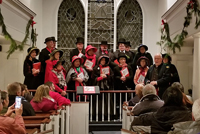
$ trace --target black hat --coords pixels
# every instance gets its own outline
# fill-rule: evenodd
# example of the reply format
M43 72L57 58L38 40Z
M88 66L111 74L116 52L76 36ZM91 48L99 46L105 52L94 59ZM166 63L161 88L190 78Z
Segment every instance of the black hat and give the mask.
M63 53L63 51L58 49L54 49L50 54L50 56L52 56L57 52L61 53L60 54L60 59L62 57Z
M124 57L126 60L127 63L127 57L125 53L120 52L118 55L118 61L119 63L119 59L122 57Z
M137 65L140 66L140 61L143 59L145 59L146 63L146 66L150 67L150 62L148 58L144 56L141 56L137 61Z
M55 37L54 40L53 39L52 37L48 37L46 38L44 43L46 43L50 41L53 41L55 40Z
M57 41L54 36L50 37L52 38L52 41L57 42Z
M168 58L168 62L171 62L172 59L170 55L166 53L164 54L162 54L162 58Z
M130 41L129 41L125 43L125 46L130 46L131 47Z
M126 40L124 38L120 38L118 41L118 45L120 43L126 43Z
M101 41L101 45L108 45L107 42L108 41Z
M102 58L105 58L106 60L106 64L105 62L106 66L109 62L109 58L110 59L107 55L103 55L99 57L98 60L99 65Z
M63 61L59 60L54 60L52 61L53 67L54 68L56 68L59 64L63 65L65 63Z
M39 54L40 50L36 47L30 47L30 49L29 47L27 51L29 56L34 49L36 52L36 56Z
M143 47L144 47L147 52L148 48L146 45L141 44L140 46L139 44L138 51L139 52L140 52L140 48Z
M80 37L78 37L76 43L76 44L79 43L83 43L84 45L84 38Z

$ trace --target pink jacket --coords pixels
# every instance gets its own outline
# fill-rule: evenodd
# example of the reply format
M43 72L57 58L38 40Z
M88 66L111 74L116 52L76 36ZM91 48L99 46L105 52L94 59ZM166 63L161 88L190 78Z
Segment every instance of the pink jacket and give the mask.
M53 68L53 64L51 60L47 60L45 61L46 63L45 76L44 84L45 83L49 81L48 77L49 79L49 74Z
M66 105L70 104L70 100L62 96L58 93L56 92L50 91L49 94L58 104L59 106Z
M24 122L22 116L18 115L16 116L15 117L15 118L8 117L2 116L0 116L0 134L26 134L26 132Z
M139 84L137 81L139 77L140 71L140 69L138 68L135 73L134 80L135 85ZM149 68L145 68L145 76L146 76L148 69Z
M41 102L37 103L32 100L34 99L30 100L32 101L30 102L35 112L36 111L41 111L46 112L52 110L56 110L57 108L57 102L54 100L53 99L51 100L43 97L43 100Z

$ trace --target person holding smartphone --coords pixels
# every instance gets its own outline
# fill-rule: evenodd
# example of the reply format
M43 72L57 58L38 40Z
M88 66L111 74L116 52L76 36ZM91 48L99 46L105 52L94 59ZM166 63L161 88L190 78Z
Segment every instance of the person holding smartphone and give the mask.
M0 126L0 133L13 134L26 134L26 132L24 122L22 117L23 107L21 103L19 108L15 108L15 103L9 107L6 113L2 116L0 116L0 121L1 119ZM1 112L3 107L1 97L1 91L0 93L0 112ZM12 118L10 117L13 112L15 112L15 118Z

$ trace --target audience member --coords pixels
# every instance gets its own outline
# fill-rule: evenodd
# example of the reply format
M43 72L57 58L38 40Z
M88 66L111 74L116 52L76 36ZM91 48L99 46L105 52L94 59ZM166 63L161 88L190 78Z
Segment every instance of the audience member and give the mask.
M164 64L163 66L162 60L162 56L161 54L157 54L154 56L154 60L155 64L149 68L149 69L145 78L145 83L147 84L149 83L155 86L158 92L159 97L161 98L166 89L170 86L170 72L169 68L167 68Z
M89 78L89 77L86 70L85 69L81 67L82 62L83 64L83 59L77 56L74 56L72 59L72 65L67 73L66 80L66 84L67 82L68 89L73 90L77 90L77 86L81 86L85 85L85 82L87 82ZM73 100L73 96L74 95L70 94L69 95L70 100ZM76 99L78 99L77 97Z
M84 63L83 64L84 68L87 72L89 76L89 78L87 82L86 81L86 85L91 86L93 84L93 80L91 78L91 74L92 76L93 69L96 64L96 54L95 54L97 50L97 48L92 46L93 45L88 45L85 50L86 52L84 53L86 54L81 57L84 59Z
M41 72L43 77L42 82L44 82L45 73L46 65L45 61L49 59L51 57L49 56L51 52L55 49L55 43L54 42L55 38L49 37L48 37L46 38L44 43L46 44L46 47L41 50L39 57L39 59L41 63L42 68Z
M70 51L70 61L72 61L72 59L74 56L83 57L81 56L85 55L84 43L84 39L82 37L78 37L76 42L76 46L77 48L71 50L73 51Z
M15 103L15 100L16 96L21 96L21 88L19 83L18 82L14 82L14 83L8 85L7 90L8 90L9 100L9 105L7 106L10 106ZM34 116L35 114L34 110L30 103L22 97L21 103L23 104L23 111L22 116Z
M62 58L63 52L63 51L56 49L52 51L50 55L50 59L45 61L46 62L45 77L44 83L47 83L45 82L49 81L49 75L51 72L53 68L53 61L56 60L60 60L61 56ZM64 71L64 68L63 69Z
M139 84L143 84L144 86L144 83L145 77L149 68L148 69L149 65L149 60L144 56L143 56L139 58L137 62L138 68L135 73L134 80L135 85Z
M39 49L35 47L31 47L27 50L28 54L25 59L23 69L23 73L25 77L24 82L24 84L26 84L29 90L30 89L35 89L42 83L41 80L42 77L40 73L40 69L35 68L34 66L35 64L39 64L39 60L36 59L36 57L39 53Z
M129 100L128 105L131 106L135 106L136 104L137 103L138 103L143 96L142 91L144 87L142 84L137 84L135 88L135 96L131 99Z
M58 106L67 105L69 105L71 103L70 100L60 95L59 93L55 92L55 87L53 83L49 81L50 82L47 82L43 85L47 85L50 89L49 93L50 97L54 99L57 103Z
M52 64L53 65L53 69L52 70L49 74L49 76L48 80L52 82L54 84L55 88L55 90L61 94L62 96L66 96L66 92L67 88L66 79L65 80L66 74L64 70L63 72L63 68L62 63L61 61L54 60Z
M190 111L185 107L182 100L183 100L183 96L181 91L177 88L170 87L164 92L163 96L164 104L157 112L147 113L149 114L143 114L137 117L136 115L131 125L132 126L151 126L151 133L154 134L165 134L169 131L170 131L174 123L182 122L184 121L188 121L192 120L192 116Z
M127 58L127 56L123 53L119 53L118 59L119 65L115 67L113 71L114 73L114 89L117 90L128 90L126 89L132 86L133 74L132 70L130 66L126 64Z
M143 96L139 102L139 103L136 104L132 111L132 113L135 115L133 116L138 116L138 115L150 112L156 112L159 108L163 106L164 102L156 95L156 90L154 86L150 84L145 85L142 91Z
M188 89L188 92L187 96L190 101L193 102L192 95L192 89Z
M192 107L192 117L193 121L189 121L177 123L173 125L174 130L169 132L168 134L194 134L200 133L200 99L197 99L194 103Z
M17 109L15 109L15 104L12 104L8 109L6 113L5 112L4 116L0 116L0 133L3 134L26 134L26 132L24 123L23 119L21 115L22 115L22 108L23 110L22 106L23 108L22 104L21 107ZM1 112L3 107L2 104L1 91L0 93L0 112ZM15 112L16 116L13 118L10 117L13 112Z
M32 102L30 102L35 111L40 111L40 110L44 112L46 112L52 110L56 110L57 108L57 103L54 99L50 97L49 92L50 90L48 86L43 84L44 85L40 85L37 89L35 95L31 101Z
M164 54L162 55L163 59L163 63L167 66L165 67L169 67L170 68L171 78L171 82L169 83L173 84L175 82L180 82L180 80L178 72L174 64L171 63L172 59L170 55L166 53L167 54Z
M19 83L21 87L21 96L25 98L25 101L26 99L29 103L31 101L33 97L28 90L26 85Z
M148 51L148 47L145 45L141 44L138 48L137 50L138 50L137 54L136 54L134 59L133 62L134 66L138 65L137 64L137 60L142 56L144 56L148 58L150 63L150 66L153 65L153 59L150 53L148 52L146 51Z

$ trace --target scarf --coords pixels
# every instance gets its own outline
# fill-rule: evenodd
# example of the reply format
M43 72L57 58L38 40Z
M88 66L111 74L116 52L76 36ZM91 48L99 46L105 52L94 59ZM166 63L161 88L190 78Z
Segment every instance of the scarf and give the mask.
M64 77L62 69L61 71L57 71L53 69L52 72L55 73L59 81L58 86L63 89L64 86L66 86L66 82Z
M139 76L141 75L145 76L145 71L146 67L139 67L140 71Z
M51 48L53 49L49 49L47 46L46 48L50 53L55 49Z
M81 67L75 68L74 66L74 70L77 75L82 72L84 75L84 72L82 68ZM77 86L83 86L83 83L79 83L78 81L75 81L75 89L77 92ZM78 102L79 95L76 95L76 99ZM78 72L78 70L79 70L79 71Z
M108 51L106 50L101 49L102 54L108 54Z
M91 60L93 63L92 69L95 65L96 61L96 55L94 54L91 56L90 56L86 53L85 55L87 59Z
M122 65L120 64L118 64L119 67L123 69L127 67L127 64L126 63Z

